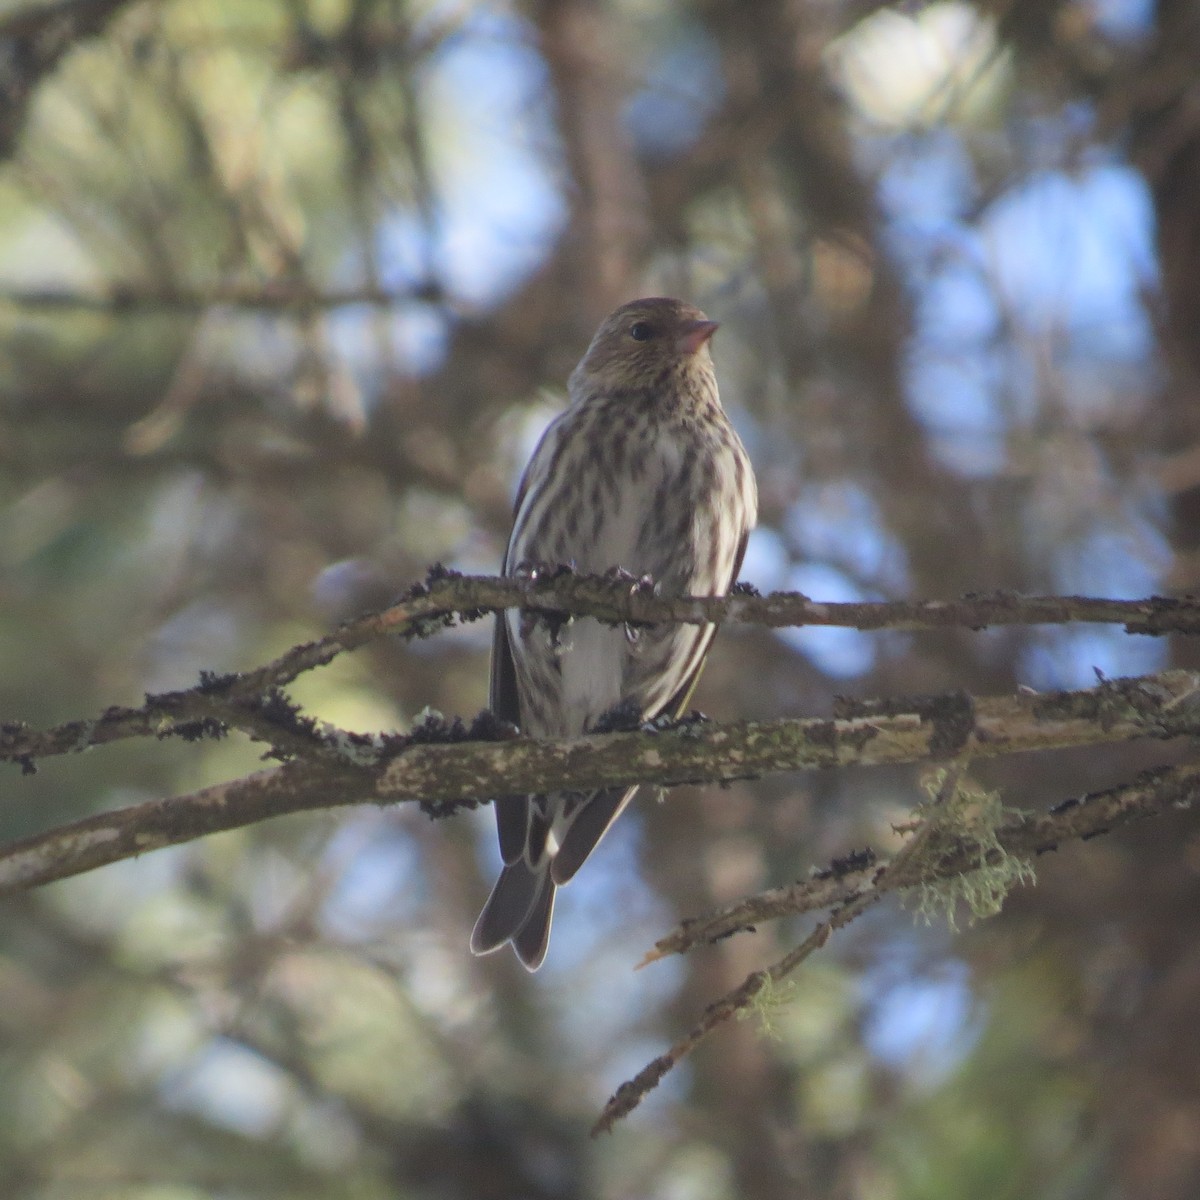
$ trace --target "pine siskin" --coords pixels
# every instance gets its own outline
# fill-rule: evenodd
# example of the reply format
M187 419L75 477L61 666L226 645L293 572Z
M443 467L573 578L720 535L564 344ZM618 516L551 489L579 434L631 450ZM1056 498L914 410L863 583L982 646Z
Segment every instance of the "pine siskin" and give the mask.
M734 584L757 508L756 484L746 451L720 405L708 342L718 326L696 308L675 299L653 298L626 303L603 322L569 382L570 405L543 434L521 481L503 573L528 565L569 564L582 573L601 573L620 568L639 578L649 574L665 594L721 595ZM489 702L493 710L531 736L578 736L593 728L614 709L644 721L683 713L714 635L715 626L614 627L579 617L561 634L528 613L513 610L496 618ZM631 799L637 788L501 797L495 801L500 849L505 864L472 934L471 951L484 955L511 941L523 965L535 971L546 954L556 887L569 881Z

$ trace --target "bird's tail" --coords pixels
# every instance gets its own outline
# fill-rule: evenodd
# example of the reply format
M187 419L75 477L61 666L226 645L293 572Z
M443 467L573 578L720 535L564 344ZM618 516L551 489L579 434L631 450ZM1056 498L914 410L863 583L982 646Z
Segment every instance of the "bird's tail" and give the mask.
M546 797L503 797L496 801L501 850L505 864L473 931L470 948L476 955L488 954L511 940L519 958L531 972L540 966L546 954L557 887L569 882L631 799L637 787L557 794Z
M524 858L519 859L504 867L475 925L471 939L471 951L478 955L488 954L511 941L520 960L527 969L534 971L541 965L547 950L557 888L551 876L550 859L544 858L532 869Z

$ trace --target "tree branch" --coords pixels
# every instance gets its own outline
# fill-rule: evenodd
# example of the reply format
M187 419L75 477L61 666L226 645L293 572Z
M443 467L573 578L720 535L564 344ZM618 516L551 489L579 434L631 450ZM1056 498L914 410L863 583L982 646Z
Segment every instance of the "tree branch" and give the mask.
M1143 737L1200 736L1200 673L1183 670L1105 683L1089 690L975 699L961 693L864 704L843 704L840 718L721 724L684 721L669 729L599 734L570 739L520 739L509 726L484 719L471 728L431 719L408 735L370 736L332 732L311 734L319 755L196 792L98 815L0 847L0 893L32 887L156 849L285 814L369 802L418 801L431 816L441 816L496 795L630 785L724 782L801 769L996 756L1026 751L1115 743Z
M1074 691L978 698L963 693L836 703L833 718L714 724L701 719L568 739L530 739L485 712L469 727L432 715L407 734L357 734L322 726L301 713L280 689L297 677L381 635L419 638L489 613L515 607L557 620L585 615L616 624L670 622L899 629L1074 622L1121 623L1130 633L1200 632L1200 600L1111 601L1077 597L968 596L956 601L824 604L792 592L761 596L743 588L726 597L661 597L648 580L579 576L567 569L532 570L516 578L466 577L437 568L396 602L240 676L204 674L192 689L148 697L140 708L111 708L96 718L37 731L18 723L0 727L0 756L32 772L36 759L137 736L215 737L235 728L269 747L284 765L191 793L92 816L0 847L0 895L26 889L172 845L290 813L372 802L417 801L430 816L444 816L487 797L648 784L719 783L802 769L969 759L1133 740L1200 736L1200 672L1175 670ZM686 922L656 945L646 961L719 939L764 920L831 907L833 911L798 946L711 1006L688 1034L616 1092L596 1124L599 1132L632 1110L669 1070L725 1020L756 1002L842 927L890 892L985 876L990 869L1191 801L1200 783L1200 765L1148 772L1130 784L1065 803L1039 818L1009 811L982 839L971 827L945 824L925 808L911 838L890 862L867 851L836 862L813 878L749 898L714 914Z
M751 973L740 985L709 1006L689 1032L615 1091L593 1127L593 1136L610 1131L615 1123L632 1112L665 1075L725 1021L751 1008L762 993L780 983L830 937L888 894L970 874L1003 857L1022 857L1056 850L1061 842L1091 838L1133 821L1194 804L1200 787L1200 766L1181 766L1146 772L1131 784L1067 801L1040 817L1012 812L1010 821L996 831L1000 846L981 855L979 844L968 837L945 839L936 814L926 816L893 859L880 862L870 850L835 862L813 879L746 899L706 918L686 922L658 943L642 964L749 927L754 922L832 906L833 910L803 941L769 967Z
M984 861L994 864L1002 855L1027 859L1057 850L1061 843L1092 838L1133 822L1192 805L1200 791L1200 765L1182 765L1148 770L1129 783L1064 801L1044 815L1009 809L1006 821L995 830L999 848L987 854ZM676 929L657 941L641 965L717 941L770 920L816 911L849 902L868 886L881 887L878 877L881 860L869 849L835 860L810 878L744 898L710 914L682 921ZM977 847L960 842L947 846L940 855L922 864L920 872L906 876L891 870L883 884L884 890L895 890L957 877L981 866Z
M948 601L818 602L793 591L759 595L743 591L724 597L664 597L655 595L652 583L574 574L565 568L513 578L459 575L436 568L389 608L357 618L321 639L295 646L273 662L239 675L204 676L197 687L148 697L140 708L112 707L95 719L74 721L40 732L16 722L0 726L0 759L30 765L38 758L68 753L130 737L198 734L197 722L216 723L201 731L216 735L226 725L274 746L281 756L322 753L311 729L271 718L269 692L385 634L415 639L507 607L558 615L586 615L613 622L791 626L828 626L905 631L951 627L982 629L992 625L1090 623L1121 624L1127 632L1152 635L1200 633L1200 600L1154 597L1130 602L1066 596L1024 597L1008 592Z
M317 288L289 281L266 284L219 283L207 288L161 288L115 283L95 293L67 291L53 288L13 288L0 290L0 304L33 312L60 313L84 312L111 315L176 313L189 316L217 308L273 312L306 311L363 305L386 309L415 301L434 302L439 298L434 287L396 292L370 286L346 288Z

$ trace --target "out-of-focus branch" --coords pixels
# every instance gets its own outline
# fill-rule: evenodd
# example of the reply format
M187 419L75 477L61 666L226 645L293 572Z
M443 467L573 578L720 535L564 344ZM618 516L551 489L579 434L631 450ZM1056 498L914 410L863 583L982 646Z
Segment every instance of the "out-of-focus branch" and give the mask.
M8 159L17 143L29 103L37 86L67 52L80 41L101 32L109 21L130 0L54 0L5 15L0 21L0 60L4 65L0 86L0 159Z
M539 32L539 49L551 74L563 155L574 186L567 190L573 213L564 244L572 285L568 291L581 299L580 311L593 321L627 298L650 246L644 186L623 113L627 86L621 73L612 67L621 57L605 44L612 29L600 9L584 0L540 0L529 7Z
M414 300L431 301L439 298L436 290L398 293L370 285L345 288L317 288L303 284L280 281L267 284L239 284L223 283L200 289L164 289L151 285L115 284L95 293L36 288L6 289L0 292L0 304L32 311L63 312L97 312L115 315L172 312L191 314L218 307L265 311L307 311L354 305L389 307Z

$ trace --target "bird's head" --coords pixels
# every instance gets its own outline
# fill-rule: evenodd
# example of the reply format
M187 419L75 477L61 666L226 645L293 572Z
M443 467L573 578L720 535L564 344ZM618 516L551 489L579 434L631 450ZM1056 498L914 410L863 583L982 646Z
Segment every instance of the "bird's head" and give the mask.
M574 371L570 381L572 396L597 392L637 391L690 383L716 395L708 343L718 326L694 306L673 298L644 298L627 303L610 314L600 326L579 366Z

